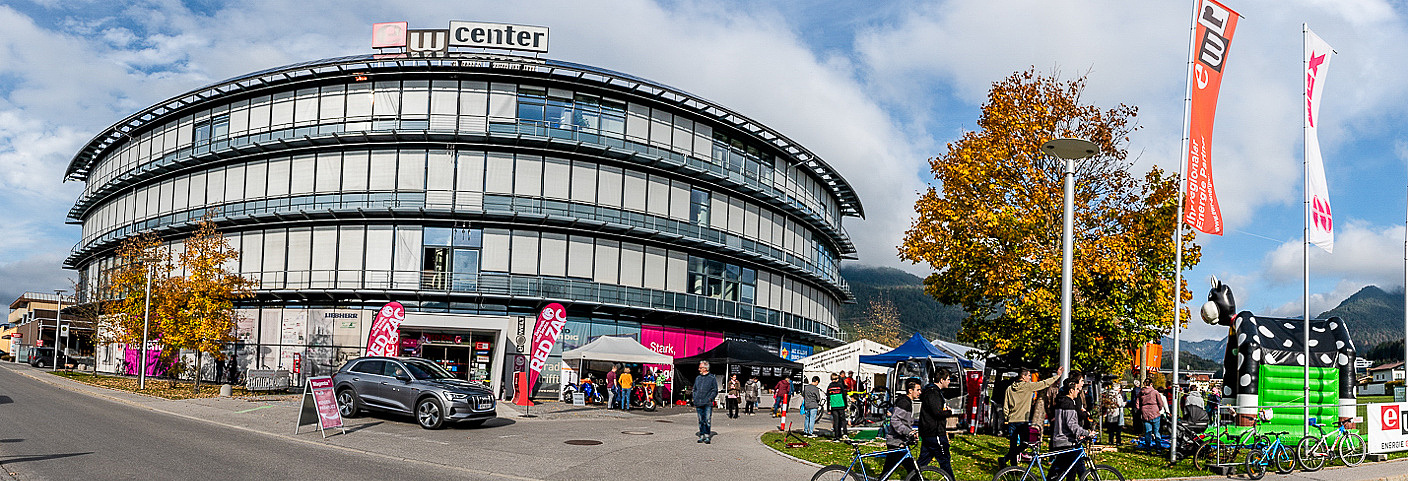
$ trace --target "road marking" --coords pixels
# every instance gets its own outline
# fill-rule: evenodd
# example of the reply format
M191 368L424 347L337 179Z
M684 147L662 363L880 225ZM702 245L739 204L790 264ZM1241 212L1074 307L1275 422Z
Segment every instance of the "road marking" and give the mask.
M262 409L273 407L273 405L265 405L257 407L239 411L235 411L235 413L240 414L246 413L257 410Z

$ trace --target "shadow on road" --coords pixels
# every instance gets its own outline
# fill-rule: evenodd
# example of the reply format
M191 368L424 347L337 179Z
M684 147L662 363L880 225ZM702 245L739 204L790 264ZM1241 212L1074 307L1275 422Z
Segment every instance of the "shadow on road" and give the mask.
M363 423L354 427L348 427L345 432L351 433L383 424L383 421L376 421L378 422Z
M13 399L7 396L0 395L0 404L6 404L13 403Z
M0 458L0 464L9 464L33 461L41 461L45 460L56 459L93 454L93 452L85 452L81 453L71 453L44 455L24 456L17 456Z
M493 428L501 427L516 424L516 421L508 418L499 417L485 421L482 425L476 426L472 426L468 424L459 424L447 425L458 429L471 430Z
M13 443L22 442L25 440L22 438L11 438L9 439L0 439L0 443Z

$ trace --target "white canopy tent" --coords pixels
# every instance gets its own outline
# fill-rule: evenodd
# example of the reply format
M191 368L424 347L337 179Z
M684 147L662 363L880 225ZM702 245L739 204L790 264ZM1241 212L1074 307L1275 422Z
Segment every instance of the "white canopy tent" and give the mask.
M858 356L880 354L895 349L865 338L857 341L806 357L797 361L804 365L803 371L808 383L813 376L821 377L821 384L823 388L829 381L829 374L840 371L854 371L857 379L871 379L876 374L883 374L887 373L887 367L860 363Z

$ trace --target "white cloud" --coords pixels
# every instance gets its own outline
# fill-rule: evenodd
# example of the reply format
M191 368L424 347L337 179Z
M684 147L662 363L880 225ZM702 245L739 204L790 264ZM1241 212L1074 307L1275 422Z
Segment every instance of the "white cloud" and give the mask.
M1317 247L1310 247L1311 278L1322 277L1339 278L1356 283L1361 287L1371 284L1386 288L1403 285L1404 275L1404 226L1373 227L1359 221L1352 221L1336 223L1334 254L1328 253ZM1265 280L1271 283L1281 282L1299 285L1304 272L1302 240L1296 239L1282 244L1267 255L1264 270Z

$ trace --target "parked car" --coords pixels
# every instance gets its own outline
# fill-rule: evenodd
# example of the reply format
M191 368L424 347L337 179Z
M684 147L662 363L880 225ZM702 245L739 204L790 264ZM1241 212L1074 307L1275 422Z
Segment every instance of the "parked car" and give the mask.
M44 367L53 367L55 353L53 347L36 347L30 349L30 357L29 364L33 367L39 368ZM60 366L64 366L74 361L65 353L61 351L58 355L58 361Z
M496 402L490 388L484 384L458 379L438 365L426 359L409 357L364 357L351 360L344 364L333 377L337 401L342 415L347 418L356 417L363 409L413 415L420 426L426 429L439 429L446 423L458 423L476 426L496 417Z

